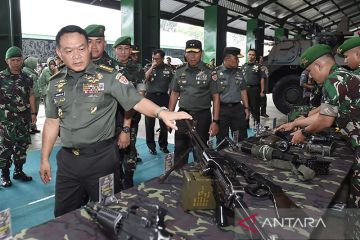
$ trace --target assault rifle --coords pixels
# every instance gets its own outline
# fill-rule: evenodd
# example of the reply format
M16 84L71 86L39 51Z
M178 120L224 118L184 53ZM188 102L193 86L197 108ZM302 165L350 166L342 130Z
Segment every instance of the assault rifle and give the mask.
M127 212L121 212L115 209L107 207L100 203L89 202L84 208L102 227L106 232L111 234L113 239L121 240L125 239L130 240L143 240L170 239L171 235L165 228L164 219L166 214L166 210L156 205L152 206L146 206L142 207L134 206L130 207Z
M184 129L189 135L193 144L194 152L200 160L203 167L203 172L212 176L214 180L214 195L218 205L216 210L217 224L221 226L225 226L228 224L225 221L226 217L223 216L224 210L228 209L238 211L242 217L246 218L251 216L251 213L243 199L244 192L246 192L256 197L268 197L273 201L277 216L280 217L279 215L278 208L297 208L297 206L284 192L281 187L273 183L246 165L230 157L225 157L215 150L208 148L196 131L195 127L190 120L182 120L177 122L179 129ZM251 222L252 227L256 229L261 239L270 239L266 232L255 222ZM238 173L243 175L248 184L244 187L237 177Z

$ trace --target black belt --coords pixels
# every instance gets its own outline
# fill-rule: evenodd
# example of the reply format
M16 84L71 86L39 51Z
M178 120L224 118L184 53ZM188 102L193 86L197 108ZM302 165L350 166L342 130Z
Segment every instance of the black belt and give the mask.
M260 87L260 85L247 85L247 87Z
M179 110L179 111L183 111L189 113L191 115L202 112L209 111L210 111L209 107L208 109L206 109L195 111L188 110L180 107Z
M69 152L77 156L82 155L92 154L95 153L109 145L113 143L115 139L114 137L107 139L93 144L89 144L85 146L79 147L67 148L69 147L63 147L61 148L68 152Z
M240 104L240 102L234 103L225 103L221 102L220 104L221 106L225 106L230 107L235 106L239 104Z
M158 96L167 95L167 93L159 92L155 92L157 93L147 93L150 94Z

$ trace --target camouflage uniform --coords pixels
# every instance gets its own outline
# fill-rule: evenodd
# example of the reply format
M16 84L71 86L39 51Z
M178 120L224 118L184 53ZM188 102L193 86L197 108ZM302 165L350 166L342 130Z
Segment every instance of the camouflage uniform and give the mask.
M130 143L129 147L124 150L124 169L125 173L124 180L123 184L125 189L133 186L133 177L137 162L137 156L138 156L136 148L136 139L138 131L138 125L141 119L141 113L135 112L132 118L130 130ZM137 89L140 92L145 90L145 87L143 81L145 78L143 69L136 64L129 60L126 64L118 63L117 69L123 72L126 77ZM118 107L116 124L122 124L117 126L118 133L120 133L123 121L124 111L120 105Z
M360 80L355 74L352 74L346 70L335 65L331 69L331 71L328 77L323 84L324 92L324 97L320 109L320 114L335 117L338 126L343 134L348 136L352 147L358 151L360 147L360 93L359 95L360 88L359 84ZM351 182L350 199L352 207L360 207L360 159L358 155L355 159L356 159L353 176Z
M41 90L39 78L39 77L36 71L35 73L36 66L37 68L38 59L33 57L28 57L24 62L23 73L24 73L33 80L33 87L35 95L35 112L37 116L37 114L39 109L41 94ZM36 131L39 132L37 129L36 124L32 125L31 123L31 129Z
M50 62L53 61L55 65L55 62L53 58L48 58L47 63L48 66L43 69L40 75L39 80L39 85L40 89L41 97L45 99L47 94L46 95L50 79L53 74L49 66Z
M8 68L0 72L0 150L0 167L2 170L4 175L5 170L9 176L9 168L14 160L15 169L22 168L22 166L26 160L26 151L31 141L29 130L30 129L31 117L29 98L33 88L33 81L26 74L12 74Z

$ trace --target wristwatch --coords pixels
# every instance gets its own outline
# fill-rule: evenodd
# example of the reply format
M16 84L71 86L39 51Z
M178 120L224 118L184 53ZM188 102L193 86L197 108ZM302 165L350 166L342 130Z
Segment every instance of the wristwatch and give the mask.
M162 111L169 111L169 109L165 107L161 107L157 109L155 114L156 118L160 119L159 116Z
M215 120L215 119L211 122L213 122L219 125L220 124L220 120Z
M123 128L122 126L122 132L126 133L130 133L131 130L130 127L128 127L124 126Z

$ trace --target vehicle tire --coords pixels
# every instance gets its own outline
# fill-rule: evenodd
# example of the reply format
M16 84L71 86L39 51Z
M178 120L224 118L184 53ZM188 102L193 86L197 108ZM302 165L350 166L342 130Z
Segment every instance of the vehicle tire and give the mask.
M275 105L279 111L285 114L289 113L293 106L302 104L302 98L303 90L301 86L299 84L299 76L294 74L290 75L288 75L283 77L278 81L276 83L273 89L273 101Z

